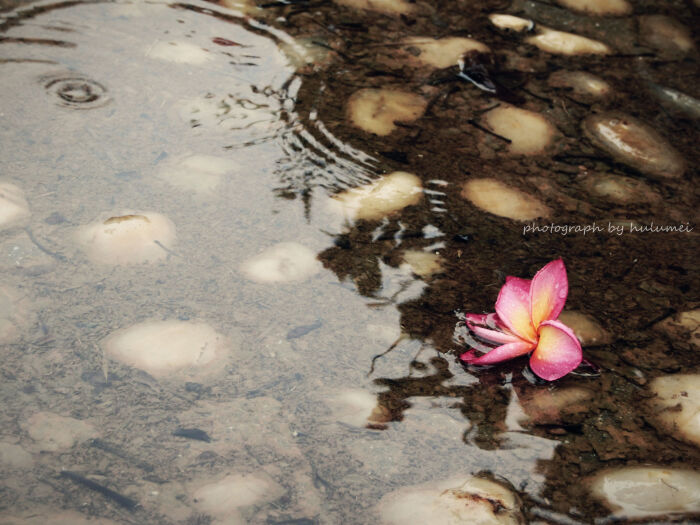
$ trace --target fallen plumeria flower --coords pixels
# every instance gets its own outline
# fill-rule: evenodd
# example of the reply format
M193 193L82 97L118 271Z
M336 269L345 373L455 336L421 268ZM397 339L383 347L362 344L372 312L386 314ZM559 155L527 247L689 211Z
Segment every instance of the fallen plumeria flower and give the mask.
M488 365L498 363L531 352L530 367L537 376L550 381L558 379L575 369L582 361L582 350L579 342L572 330L557 319L563 309L568 293L568 282L564 262L560 259L547 263L531 280L509 276L500 291L495 308L497 313L487 314L466 314L467 327L476 335L491 342L502 344L480 356L475 356L475 349L461 354L460 359L472 365Z

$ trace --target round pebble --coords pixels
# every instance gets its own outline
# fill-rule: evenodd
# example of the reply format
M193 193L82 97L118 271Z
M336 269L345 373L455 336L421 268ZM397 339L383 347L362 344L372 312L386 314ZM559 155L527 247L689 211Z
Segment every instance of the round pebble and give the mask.
M230 159L220 157L204 155L192 155L163 166L158 172L157 176L177 188L203 195L212 195L220 184L223 177L238 170L238 163Z
M641 181L628 177L609 174L589 174L584 181L584 185L589 192L594 195L618 204L648 204L659 202L661 198L650 186Z
M665 319L656 324L655 327L663 332L668 336L674 339L684 340L687 339L690 344L700 349L700 309L696 309L688 311L682 312Z
M548 79L548 84L553 87L564 88L570 89L574 95L596 97L601 97L610 93L612 87L608 83L599 77L583 71L574 71L560 70L551 74Z
M153 212L136 212L110 217L105 220L97 221L81 228L78 234L78 240L90 259L94 262L103 264L120 265L156 262L166 258L169 250L175 242L176 234L174 225L166 216Z
M248 474L231 474L217 481L205 483L193 490L192 494L196 507L203 512L225 523L245 523L240 517L238 513L241 508L268 503L280 498L285 492L284 488L277 483L264 471Z
M557 129L544 117L538 113L511 106L500 106L485 113L483 117L489 128L495 133L510 140L508 147L509 152L515 154L531 155L541 153L551 144Z
M300 244L292 242L284 242L273 246L256 256L244 262L241 268L242 273L250 280L261 283L282 283L306 280L320 272L321 264L312 250Z
M650 388L657 396L651 400L652 409L655 414L656 421L661 428L672 436L684 441L700 446L700 374L676 374L672 375L657 377L650 384Z
M593 477L591 483L591 493L609 508L617 518L637 518L680 514L700 511L700 473L688 470L641 466L602 471Z
M535 198L516 189L510 187L494 179L483 178L481 179L471 179L464 184L461 195L479 208L495 215L519 221L528 221L536 218L549 216L550 209Z
M420 179L413 174L405 172L393 172L370 184L347 190L334 196L328 203L331 210L351 220L359 219L376 220L386 216L407 206L416 204L421 200L423 193L422 185Z
M357 127L367 132L382 136L388 135L396 129L395 122L411 123L422 116L427 106L427 101L420 96L412 93L393 89L383 88L381 89L362 89L354 93L348 101L348 115L351 122Z
M30 210L23 191L18 187L13 184L6 182L0 182L0 231L11 227L20 225L25 222L30 216Z
M383 497L377 507L381 522L385 525L457 525L461 524L478 525L520 525L524 522L516 495L501 484L477 477L471 477L466 480L454 479L440 482L401 488Z
M146 52L146 56L157 59L176 63L196 65L202 64L212 60L213 55L207 51L196 45L188 42L171 42L159 41L152 45Z
M76 444L98 436L99 434L93 425L84 421L47 412L39 412L34 414L21 424L22 427L35 442L39 450L52 452L70 449Z
M530 30L535 26L532 20L522 18L506 14L491 14L489 17L490 22L500 29L518 32Z
M390 420L388 411L383 407L377 404L377 396L365 390L353 389L341 391L327 402L330 406L336 420L345 424L357 427L365 427L368 425L380 425Z
M598 54L598 55L611 53L611 49L605 44L601 42L571 33L553 30L548 28L540 27L539 32L536 36L528 37L525 41L548 53L567 55Z
M156 378L163 378L171 376L197 377L222 370L229 352L225 337L203 322L180 321L146 321L115 332L102 341L102 346L107 356L121 363L144 371Z
M561 313L558 319L560 321L572 329L579 340L582 346L594 346L608 344L612 342L612 337L607 331L603 329L599 322L589 315L576 311L566 310Z
M387 14L398 15L406 15L412 13L415 8L415 3L405 0L334 0L337 4L360 9L374 11Z
M632 12L632 7L627 0L556 0L558 4L570 9L592 15L625 15Z
M591 115L583 121L582 126L584 133L594 144L616 160L650 176L662 179L675 178L682 176L685 170L685 162L678 152L654 129L646 124L628 115L616 112Z
M639 32L642 43L655 49L664 55L673 56L684 55L694 49L695 45L690 30L675 19L664 15L648 15L639 17Z
M414 37L403 40L402 44L410 48L418 50L419 54L415 57L417 61L425 65L437 68L445 68L456 65L464 54L473 51L485 53L490 51L488 46L474 39L462 37L447 37L440 39L435 39L423 37Z
M404 261L410 268L413 273L421 277L429 277L442 271L444 261L439 255L429 252L417 250L407 250L402 257Z

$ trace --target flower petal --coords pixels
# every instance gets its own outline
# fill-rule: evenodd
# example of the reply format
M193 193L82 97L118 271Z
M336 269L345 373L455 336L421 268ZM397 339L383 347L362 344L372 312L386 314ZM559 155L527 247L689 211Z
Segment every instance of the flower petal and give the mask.
M477 326L469 326L469 329L477 336L496 343L501 343L522 342L523 340L516 335L504 332L485 328Z
M556 320L563 309L568 293L568 281L565 266L562 259L558 259L549 263L537 272L532 281L530 289L531 319L535 329L538 329L541 322L549 320Z
M559 321L549 321L541 322L539 333L539 341L530 360L530 366L534 373L543 379L551 381L558 379L575 369L580 363L582 359L582 351L580 343L571 329Z
M530 341L534 343L537 339L536 332L531 320L530 293L529 281L509 276L501 289L496 304L496 312L500 321L508 330L522 339Z
M474 351L467 352L461 355L460 359L470 364L479 365L485 365L492 364L514 358L527 353L533 349L535 345L529 342L521 341L506 344L495 348L487 353L478 357L476 356Z

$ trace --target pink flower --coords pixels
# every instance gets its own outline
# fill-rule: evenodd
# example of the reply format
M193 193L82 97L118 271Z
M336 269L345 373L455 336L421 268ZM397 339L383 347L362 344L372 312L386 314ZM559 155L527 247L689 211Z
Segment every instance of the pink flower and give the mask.
M490 365L532 352L530 366L534 373L544 379L551 381L562 377L576 368L582 360L582 351L580 343L571 329L557 320L564 306L568 293L568 282L564 262L559 259L549 263L537 272L532 280L523 279L509 276L500 291L495 308L497 313L487 314L466 314L467 327L479 337L500 344L487 353L477 357L473 349L459 356L461 360L474 365Z

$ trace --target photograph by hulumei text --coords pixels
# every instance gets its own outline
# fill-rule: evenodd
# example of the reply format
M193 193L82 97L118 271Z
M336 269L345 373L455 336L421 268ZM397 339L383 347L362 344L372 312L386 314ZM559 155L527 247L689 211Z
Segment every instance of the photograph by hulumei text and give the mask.
M609 221L606 223L599 223L595 222L588 224L559 224L555 223L543 224L539 224L533 221L523 227L523 235L542 233L561 235L565 236L570 235L608 234L617 235L643 233L688 233L693 231L693 226L688 222L683 223L662 225L656 224L652 221L648 224L642 224L631 221Z

